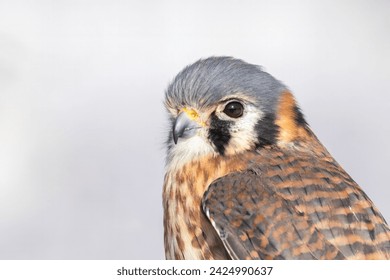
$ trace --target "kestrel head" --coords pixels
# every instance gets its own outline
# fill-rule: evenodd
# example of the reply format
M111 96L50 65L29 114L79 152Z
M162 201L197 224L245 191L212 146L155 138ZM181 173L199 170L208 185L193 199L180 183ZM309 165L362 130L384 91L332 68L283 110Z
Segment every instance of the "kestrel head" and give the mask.
M298 128L306 125L302 115L297 107L293 97L284 85L259 67L231 57L213 57L200 60L182 70L174 79L166 91L165 105L170 115L171 127L168 139L168 163L174 158L183 162L202 156L210 154L223 156L237 154L263 146L276 144L278 142L289 142L293 141Z

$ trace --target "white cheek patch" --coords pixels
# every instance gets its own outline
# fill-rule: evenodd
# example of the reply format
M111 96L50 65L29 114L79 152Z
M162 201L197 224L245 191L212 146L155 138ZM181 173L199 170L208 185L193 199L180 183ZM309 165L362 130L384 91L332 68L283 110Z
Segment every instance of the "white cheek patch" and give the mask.
M226 154L235 154L240 153L246 150L254 149L258 136L256 130L256 125L261 118L264 114L253 106L250 105L245 108L246 110L244 115L240 118L235 120L230 129L230 133L231 137L228 145L226 148Z

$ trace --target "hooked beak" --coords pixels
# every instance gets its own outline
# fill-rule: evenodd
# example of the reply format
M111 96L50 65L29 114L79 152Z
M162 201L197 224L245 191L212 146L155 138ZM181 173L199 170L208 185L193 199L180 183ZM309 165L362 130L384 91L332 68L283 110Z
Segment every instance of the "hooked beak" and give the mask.
M189 138L195 135L197 129L198 129L202 127L195 119L190 117L186 111L182 111L177 117L173 126L173 139L175 144L177 144L179 138Z

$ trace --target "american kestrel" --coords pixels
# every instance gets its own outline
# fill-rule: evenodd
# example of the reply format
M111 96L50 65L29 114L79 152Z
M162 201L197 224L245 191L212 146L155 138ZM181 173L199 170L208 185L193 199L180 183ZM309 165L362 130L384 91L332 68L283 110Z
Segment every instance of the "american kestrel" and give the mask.
M167 259L390 259L390 228L373 203L359 186L341 167L318 140L309 127L292 94L287 87L257 66L229 57L210 57L188 66L177 75L167 89L165 103L172 124L167 143L167 159L163 193L165 254Z

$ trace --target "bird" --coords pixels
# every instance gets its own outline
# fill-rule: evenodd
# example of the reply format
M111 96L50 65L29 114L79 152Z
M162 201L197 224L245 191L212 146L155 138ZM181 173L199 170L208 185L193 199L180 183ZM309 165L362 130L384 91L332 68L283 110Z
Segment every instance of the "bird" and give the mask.
M326 259L390 259L390 228L378 209L362 189L337 162L318 139L308 124L291 90L281 82L258 66L233 57L214 56L201 59L185 67L169 84L165 92L165 106L170 127L166 143L166 158L164 183L162 196L165 258L170 259L213 260L222 259L264 260L283 259Z

